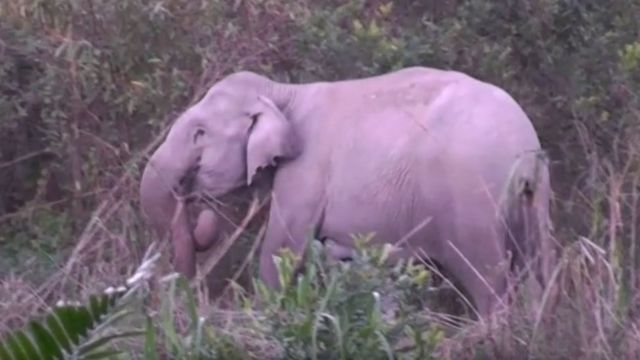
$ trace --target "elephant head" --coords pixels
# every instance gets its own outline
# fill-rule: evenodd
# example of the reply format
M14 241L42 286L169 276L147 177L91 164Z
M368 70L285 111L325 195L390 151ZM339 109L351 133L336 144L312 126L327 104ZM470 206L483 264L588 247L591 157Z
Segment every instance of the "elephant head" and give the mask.
M158 235L163 236L168 232L178 232L183 235L173 235L174 264L178 270L189 277L194 275L194 254L198 244L194 244L194 235L188 227L185 212L177 211L178 198L191 194L216 198L242 188L252 185L258 172L279 162L296 157L300 149L300 144L285 112L294 95L293 86L275 83L264 77L248 72L241 72L227 76L212 87L203 98L181 114L170 129L165 140L151 156L144 170L140 186L141 207ZM213 225L211 213L203 213L195 227L196 238L207 235ZM201 246L203 241L196 240Z

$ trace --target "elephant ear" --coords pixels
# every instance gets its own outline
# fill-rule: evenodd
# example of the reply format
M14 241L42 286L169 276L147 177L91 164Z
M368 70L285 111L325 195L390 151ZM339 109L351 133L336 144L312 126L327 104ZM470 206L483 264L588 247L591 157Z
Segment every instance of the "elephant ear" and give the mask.
M300 145L299 140L292 125L274 103L269 99L263 96L258 96L257 100L253 105L249 113L253 122L249 132L247 147L247 184L251 185L255 176L260 169L265 167L277 165L277 161L295 158L300 153Z

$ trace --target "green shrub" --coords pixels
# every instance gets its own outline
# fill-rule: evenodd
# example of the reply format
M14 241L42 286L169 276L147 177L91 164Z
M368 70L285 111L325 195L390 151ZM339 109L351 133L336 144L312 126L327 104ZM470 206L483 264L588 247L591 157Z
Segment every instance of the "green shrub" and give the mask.
M328 262L318 242L311 243L306 254L303 272L295 277L295 260L291 252L283 252L277 263L280 276L281 289L277 291L268 290L261 282L256 285L258 296L256 300L261 307L265 306L264 316L270 325L269 332L282 343L286 358L337 359L392 359L416 354L420 358L429 358L441 335L439 327L415 315L422 309L422 300L428 299L429 274L420 264L400 263L393 267L386 266L385 261L391 248L374 246L367 244L371 237L358 237L359 248L353 262L332 264ZM404 342L415 341L407 354L397 349Z
M119 339L129 339L145 333L139 329L117 330L120 320L134 318L141 312L139 301L146 293L149 278L153 275L155 263L159 257L158 253L153 252L154 248L150 248L136 272L126 281L125 285L107 289L101 294L94 294L83 304L62 301L52 308L44 318L38 321L30 320L28 328L13 331L0 338L0 359L105 359L123 353L113 348L104 350L106 345Z

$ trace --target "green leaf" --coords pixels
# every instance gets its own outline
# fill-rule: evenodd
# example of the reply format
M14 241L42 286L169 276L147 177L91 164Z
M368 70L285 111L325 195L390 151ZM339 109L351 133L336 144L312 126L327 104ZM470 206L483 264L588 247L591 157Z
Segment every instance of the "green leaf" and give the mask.
M50 359L61 358L63 354L61 350L60 346L56 341L54 336L51 332L38 322L32 321L29 325L32 334L35 342L38 346L40 350L41 355L43 359Z
M86 355L81 359L85 360L106 359L122 354L123 354L123 351L117 350L104 350L106 351L102 351Z
M109 297L104 295L97 295L99 296L94 295L89 298L91 313L93 317L94 322L98 322L102 316L106 313L109 305Z
M60 322L60 318L53 312L46 317L45 321L48 329L51 335L56 339L58 344L63 347L65 351L70 352L72 347L70 340L63 327Z
M155 329L151 317L147 317L146 324L146 331L144 349L145 360L156 360L157 356L156 347L157 349Z
M184 355L184 349L174 325L173 311L175 308L176 284L175 279L172 279L169 284L169 288L166 295L163 299L162 304L162 329L173 351L177 351L180 355Z
M129 331L111 334L106 336L102 336L83 345L81 351L80 349L79 354L86 354L96 350L100 347L111 341L115 339L122 338L128 338L138 336L144 334L144 331L137 330Z
M19 342L21 347L29 359L34 359L39 358L38 350L34 345L30 337L23 331L19 331L15 333L15 334Z
M121 293L116 296L101 295L92 297L87 306L60 306L53 309L42 322L31 321L28 326L29 334L21 330L8 335L5 345L0 352L2 356L13 353L13 359L50 359L61 358L65 353L73 353L77 345L81 353L88 353L116 338L129 336L138 334L131 332L114 334L92 340L85 344L81 343L83 338L88 335L90 330L94 329L95 325L106 325L123 314L116 313L101 323L98 321L113 308L107 305L121 296Z
M384 335L380 330L376 330L375 333L378 337L380 344L383 348L388 358L388 359L393 360L394 358L393 351L390 344L389 343Z
M10 333L7 337L5 341L10 353L13 355L13 359L16 360L27 360L28 358L24 351L21 347L18 341L15 336L17 334L13 333Z
M137 311L124 309L117 312L111 311L111 312L108 317L100 323L100 327L105 328L109 325L114 324L121 319L137 313Z
M5 359L10 360L14 358L10 355L9 351L4 342L0 342L0 359Z
M184 276L180 276L177 280L177 285L180 290L182 290L187 298L186 302L188 314L190 318L191 322L190 327L191 332L195 332L198 325L198 321L197 306L193 292L189 285L189 283Z
M57 317L58 321L65 331L68 336L71 343L76 344L79 342L81 336L78 331L80 325L76 323L76 317L75 308L68 306L63 307L59 307L54 310L52 315Z

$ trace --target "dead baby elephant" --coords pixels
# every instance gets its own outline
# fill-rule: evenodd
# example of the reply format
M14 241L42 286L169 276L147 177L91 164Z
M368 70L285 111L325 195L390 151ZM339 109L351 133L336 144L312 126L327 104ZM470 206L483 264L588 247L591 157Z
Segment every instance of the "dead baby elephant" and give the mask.
M481 315L491 314L506 296L508 273L530 265L542 283L548 266L536 256L548 254L547 232L550 188L547 164L540 158L541 145L531 121L512 97L502 89L459 72L415 67L367 78L299 84L280 83L251 72L233 73L213 85L202 99L181 114L147 164L141 182L141 204L152 225L160 233L166 232L177 205L172 193L190 190L214 198L255 186L256 175L270 174L271 201L266 233L260 253L260 276L269 286L278 287L278 277L273 257L284 246L301 255L310 231L319 239L329 239L342 248L353 248L352 234L375 233L376 242L395 242L403 238L402 256L422 255L441 266L464 287ZM175 267L191 276L195 246L174 242Z

